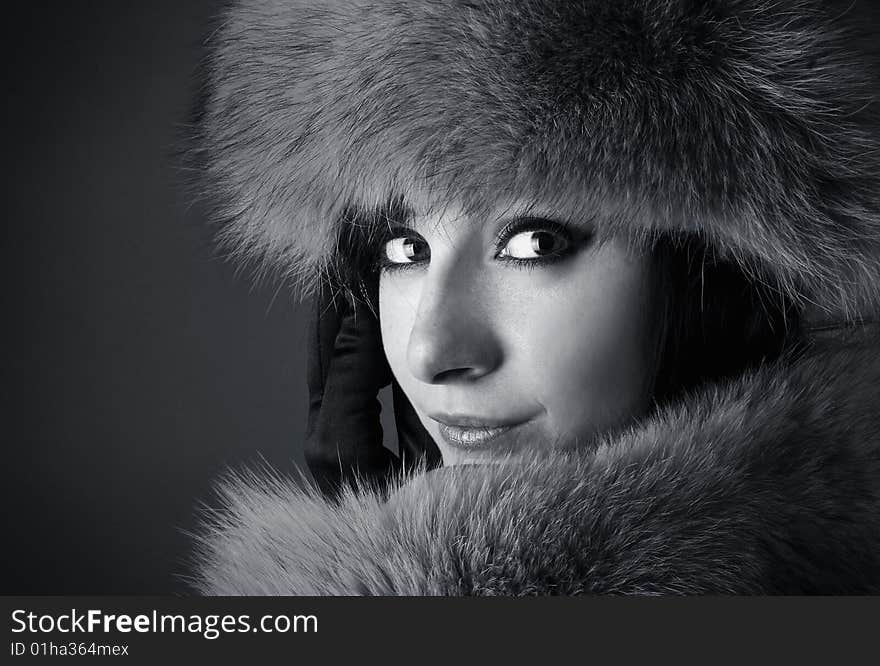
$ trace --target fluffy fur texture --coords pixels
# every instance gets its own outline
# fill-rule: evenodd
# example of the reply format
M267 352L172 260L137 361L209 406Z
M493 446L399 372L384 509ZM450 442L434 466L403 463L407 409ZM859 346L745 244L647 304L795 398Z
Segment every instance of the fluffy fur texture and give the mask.
M876 95L880 87L878 11L871 0L578 0L239 0L228 9L213 37L199 147L208 166L208 184L217 197L223 239L237 252L281 268L307 286L331 263L341 227L354 221L370 226L369 216L399 196L420 210L458 201L478 221L489 207L515 200L535 203L550 214L577 219L590 215L601 229L642 239L655 231L699 231L761 278L772 280L797 299L837 318L854 319L880 311L880 139Z
M592 219L601 230L642 241L657 233L698 232L757 279L771 283L811 314L843 323L876 317L880 308L880 128L873 99L880 87L876 10L868 0L825 3L808 0L327 0L240 0L230 5L213 39L199 144L226 241L237 251L287 271L307 286L330 268L347 225L381 225L383 206L398 199L421 211L457 202L478 222L490 207L523 200L551 216ZM221 484L222 506L201 529L193 585L207 594L431 594L880 592L880 339L864 326L862 336L827 340L722 385L711 386L590 450L537 452L505 464L447 469L401 479L389 500L369 489L329 505L308 483L261 474L231 476Z
M221 487L225 506L201 530L196 586L202 593L228 595L410 595L657 594L880 593L880 415L878 333L866 340L817 348L797 361L767 366L724 387L714 387L601 444L596 450L538 453L504 464L445 468L401 480L389 501L369 489L346 495L338 506L327 503L310 485L263 474L230 477Z

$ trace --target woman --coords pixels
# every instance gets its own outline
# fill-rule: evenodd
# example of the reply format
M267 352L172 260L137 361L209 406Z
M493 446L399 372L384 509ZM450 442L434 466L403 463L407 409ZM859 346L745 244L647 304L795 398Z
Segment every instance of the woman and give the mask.
M443 469L429 472L430 462L390 481L341 492L334 501L275 476L228 479L223 490L227 503L200 541L197 588L211 594L499 594L860 593L880 591L880 357L875 319L880 308L880 126L872 100L880 84L876 12L869 2L680 2L672 0L545 2L530 0L292 3L244 0L229 8L214 38L201 144L221 206L225 241L312 286L327 283L341 317L329 327L330 358L361 359L339 376L375 379L367 395L385 380L380 348L416 419L441 453ZM360 448L337 440L341 431L376 442L375 425L326 431L326 423L352 416L343 399L327 397L335 376L315 372L318 455L329 447L343 476L358 465ZM394 464L372 449L370 470Z

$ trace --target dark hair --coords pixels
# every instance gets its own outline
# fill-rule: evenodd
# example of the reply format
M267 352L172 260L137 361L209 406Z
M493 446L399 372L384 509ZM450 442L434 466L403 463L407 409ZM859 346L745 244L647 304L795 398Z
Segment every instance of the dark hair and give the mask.
M654 240L651 252L653 262L657 303L657 361L653 391L655 405L660 406L706 383L737 375L752 367L771 362L796 343L800 334L800 318L795 304L773 285L773 281L757 272L749 276L740 265L729 259L721 258L697 235L662 235Z

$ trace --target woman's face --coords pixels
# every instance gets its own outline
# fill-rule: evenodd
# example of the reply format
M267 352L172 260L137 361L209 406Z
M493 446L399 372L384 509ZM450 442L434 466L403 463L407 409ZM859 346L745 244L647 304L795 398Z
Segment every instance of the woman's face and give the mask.
M391 232L381 251L380 317L384 348L393 373L443 455L444 465L486 461L528 448L578 445L589 441L595 434L636 416L648 406L653 364L652 320L648 258L632 254L620 240L596 244L587 221L564 223L508 211L480 223L448 210L441 214L417 217L405 227Z

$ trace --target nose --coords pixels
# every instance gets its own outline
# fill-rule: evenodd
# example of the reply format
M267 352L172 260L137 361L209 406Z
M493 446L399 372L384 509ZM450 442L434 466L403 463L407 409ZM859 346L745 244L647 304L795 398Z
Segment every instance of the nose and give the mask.
M489 295L485 289L475 288L473 279L468 271L450 271L446 274L438 274L427 280L422 289L413 327L410 334L407 351L407 361L412 375L423 382L434 384L475 381L492 373L502 362L502 347L487 306Z

